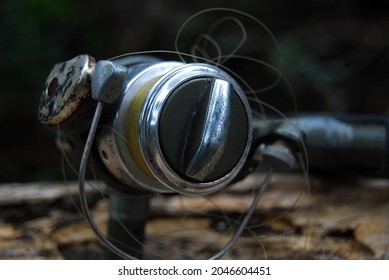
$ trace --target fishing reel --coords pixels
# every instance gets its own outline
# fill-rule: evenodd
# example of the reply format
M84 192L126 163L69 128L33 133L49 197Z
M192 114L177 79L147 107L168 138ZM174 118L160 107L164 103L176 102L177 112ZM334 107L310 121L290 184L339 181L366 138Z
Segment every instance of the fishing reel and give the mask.
M103 180L112 189L112 207L129 219L129 227L138 227L141 233L147 216L147 200L142 200L145 194L164 193L191 195L205 195L221 191L233 182L242 179L261 165L269 167L269 173L262 185L267 186L272 169L289 170L296 166L298 154L310 155L301 159L309 159L310 168L328 169L332 166L349 167L354 170L363 170L375 175L388 173L388 120L384 118L358 118L346 119L322 116L301 116L287 119L254 117L249 101L244 91L231 75L219 67L203 63L188 63L173 61L164 61L148 56L125 56L110 60L97 61L88 55L80 55L68 61L55 65L48 78L40 101L39 118L42 123L58 127L61 133L58 139L60 146L76 157L75 161L80 163L79 174L81 200L86 218L98 236L113 252L122 257L133 259L133 254L124 253L103 236L94 223L87 208L84 186L88 160L99 180ZM261 189L236 233L228 246L232 246L248 221L264 189ZM110 225L112 236L126 223L121 220ZM214 257L219 258L227 252L227 247ZM130 202L125 199L129 196L137 198ZM141 222L134 226L133 219ZM124 239L118 234L115 238Z
M91 56L81 55L69 61L56 65L50 74L41 101L39 111L39 119L45 124L58 126L65 136L64 140L77 154L85 147L85 135L89 130L96 105L100 100L106 105L102 113L94 141L93 159L99 170L98 175L103 175L110 186L117 186L120 191L124 189L162 193L171 192L190 195L202 195L219 191L250 168L248 159L254 155L253 140L253 119L248 100L238 83L226 72L212 65L199 63L167 62L150 57L138 56L110 61L95 61ZM271 154L290 164L292 155L288 149L275 147L262 150L264 157ZM302 140L298 132L289 131L283 136L297 144ZM274 126L266 129L267 136L276 131ZM261 137L256 132L256 138L266 138L261 131Z
M206 195L220 191L234 181L244 178L262 161L276 167L292 167L295 162L294 153L302 142L302 132L280 121L262 124L256 129L248 99L239 84L225 71L213 65L201 63L186 63L174 61L164 61L148 56L128 56L108 61L98 61L87 55L80 55L68 61L55 65L48 78L40 101L39 118L42 123L57 127L59 131L58 144L67 154L75 157L74 162L79 163L79 175L81 203L86 219L105 245L122 258L134 259L137 251L120 248L120 242L139 249L139 240L143 239L148 207L148 194L165 193L192 195ZM85 195L85 179L88 161L93 169L93 173L110 187L112 208L116 215L111 215L108 235L113 239L123 240L115 244L111 243L96 226L89 212ZM123 234L123 224L139 233L132 241L128 241L128 234ZM231 242L230 247L236 241L249 219L249 214ZM263 186L268 184L271 172L269 172ZM226 253L226 249L214 257L218 258ZM252 203L251 212L256 208Z

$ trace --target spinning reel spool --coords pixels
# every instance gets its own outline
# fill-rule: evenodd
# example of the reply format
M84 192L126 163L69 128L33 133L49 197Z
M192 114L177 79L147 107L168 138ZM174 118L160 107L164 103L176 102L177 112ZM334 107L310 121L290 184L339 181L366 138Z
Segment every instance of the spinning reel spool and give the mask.
M215 66L200 63L164 62L148 57L131 57L110 61L96 61L91 57L84 54L69 61L56 65L50 74L40 103L39 118L43 124L58 125L65 135L67 143L76 151L81 151L85 144L85 134L89 129L94 111L98 100L106 104L101 117L94 141L95 148L93 158L106 178L111 178L109 185L121 185L120 192L125 188L161 193L172 192L190 195L202 195L219 191L228 185L242 170L252 149L253 125L251 110L244 92L231 76Z
M236 180L243 178L260 163L274 168L291 169L297 164L295 155L304 150L304 142L310 156L310 168L319 163L321 169L327 169L334 161L323 160L329 152L350 151L354 159L343 162L346 166L358 162L360 167L373 174L387 174L388 121L384 117L364 123L359 119L354 123L348 119L347 123L331 117L300 117L288 120L280 119L253 119L248 100L240 86L229 74L217 67L209 64L166 61L147 56L127 56L108 61L98 61L87 55L80 55L68 61L55 65L48 78L40 101L39 118L43 124L57 126L61 132L60 143L76 156L76 161L80 162L80 193L84 212L89 223L106 245L115 253L124 258L133 258L133 251L127 254L108 241L96 227L87 208L84 190L86 166L88 160L92 161L95 172L114 192L111 198L113 208L120 212L124 220L117 221L111 216L109 236L123 240L122 234L117 234L128 219L128 227L137 228L141 235L136 237L142 240L148 202L144 195L156 193L174 193L188 195L205 195L220 191ZM270 180L268 175L239 229L226 247L215 258L221 257L234 243L248 221L262 192ZM126 200L128 196L139 197L136 203Z

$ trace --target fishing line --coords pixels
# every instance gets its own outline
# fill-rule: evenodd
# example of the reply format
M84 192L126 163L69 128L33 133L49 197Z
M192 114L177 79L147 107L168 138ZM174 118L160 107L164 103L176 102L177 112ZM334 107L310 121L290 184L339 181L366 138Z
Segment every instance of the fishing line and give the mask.
M87 139L82 156L80 164L79 175L79 184L80 200L82 209L85 217L88 223L98 237L112 252L121 257L125 259L129 259L136 260L136 258L124 252L116 247L112 242L108 240L95 223L90 212L85 192L85 179L87 164L92 146L95 135L102 112L104 105L103 101L99 101L97 105L91 126L88 135Z
M79 187L81 206L86 220L100 240L115 254L124 259L137 260L138 258L126 253L114 245L101 231L94 221L87 202L85 190L85 176L89 157L100 118L104 105L103 101L99 101L96 108L91 126L88 135L80 163L79 178ZM271 179L273 169L270 167L264 180L260 187L259 187L256 195L241 224L234 234L229 242L216 254L209 259L219 259L229 252L240 236L247 225L259 202Z
M217 8L211 8L203 10L195 14L190 17L183 23L178 31L175 39L174 44L176 50L179 54L181 61L185 61L181 55L181 52L179 51L179 47L178 45L180 37L183 32L184 29L188 24L190 22L197 17L203 14L213 12L228 12L238 14L252 20L258 24L268 34L275 45L278 52L280 53L280 47L277 41L272 33L268 27L262 22L253 16L249 14L235 9L229 8L219 7L215 7Z
M270 182L273 173L273 169L271 166L268 171L264 180L259 188L254 199L243 220L239 227L231 239L227 244L221 251L209 259L214 260L222 258L225 254L229 252L238 239L241 235L243 231L246 227L259 202L262 197L262 195L266 189Z
M242 47L245 42L247 38L247 33L244 25L239 19L230 16L221 18L217 21L209 28L207 32L200 35L195 41L194 46L195 46L200 48L200 42L201 44L202 39L205 39L205 43L203 48L201 49L205 51L202 53L206 53L207 45L209 42L214 46L217 51L217 57L210 59L216 62L216 66L222 65L228 61L230 57L231 57ZM222 55L222 50L220 46L217 42L212 36L215 31L215 29L223 23L229 21L233 21L239 27L241 31L242 37L241 39L230 53L226 55ZM206 56L209 58L211 57L208 55ZM222 60L223 56L225 58Z
M282 72L269 63L252 57L237 54L238 50L242 47L247 38L247 32L242 22L233 17L225 17L215 22L207 32L200 35L191 49L191 54L178 51L178 41L185 26L193 19L201 14L214 11L224 11L236 13L252 19L262 27L270 36L279 52L279 46L274 36L268 28L261 22L252 16L236 10L225 8L213 8L197 13L187 20L181 27L177 34L175 41L175 45L176 51L161 50L134 52L125 54L111 58L110 60L125 59L133 55L154 54L173 54L178 56L182 62L185 62L184 57L190 57L196 62L200 61L217 66L226 70L243 83L252 95L254 100L262 109L262 118L265 118L264 106L271 109L287 120L290 119L274 107L261 101L256 94L268 91L275 87L282 80L285 82L292 95L294 108L297 113L297 103L295 94L292 86ZM103 106L103 102L99 102L95 114L84 149L80 166L79 179L80 194L83 211L88 222L99 238L112 252L125 259L136 259L135 257L128 254L119 249L112 243L107 238L99 229L94 222L86 202L85 193L85 177L86 167L93 141L95 133L98 128L98 124ZM237 59L254 62L267 68L274 71L277 75L276 79L271 84L259 89L254 89L239 75L232 70L222 64L231 59ZM273 168L270 168L262 184L259 188L252 203L243 218L241 224L237 220L232 223L227 216L230 227L239 223L239 225L229 242L218 252L210 259L219 259L229 252L240 236L247 225L254 211L269 183L273 172ZM229 54L223 55L221 47L212 35L219 26L226 21L233 21L241 30L242 38L235 47ZM212 45L216 49L217 56L212 58L207 50L208 44ZM308 169L303 169L305 180L307 177ZM304 151L304 155L307 161L306 149L303 142ZM222 211L222 214L225 218L227 214ZM132 232L126 230L132 237ZM124 137L120 135L123 140L127 141ZM199 52L202 56L195 55ZM309 188L309 182L305 185ZM201 44L203 40L206 44ZM118 132L114 131L115 135ZM252 227L249 227L250 232ZM263 244L261 245L264 250Z

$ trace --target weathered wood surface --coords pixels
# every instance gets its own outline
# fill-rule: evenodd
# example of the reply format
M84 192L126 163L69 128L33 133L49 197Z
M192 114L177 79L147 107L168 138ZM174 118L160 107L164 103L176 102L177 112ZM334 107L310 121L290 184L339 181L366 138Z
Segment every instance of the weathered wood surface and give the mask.
M232 259L389 259L389 181L379 179L342 182L311 178L310 194L305 191L303 177L295 175L276 175L257 208L248 228L233 249L225 258ZM78 198L78 184L73 182L68 184L48 184L44 183L0 185L0 259L100 259L104 257L102 246L90 229L77 210ZM157 196L151 200L151 211L146 230L145 258L200 259L209 257L224 245L231 236L231 226L239 219L250 203L253 196L253 187L259 185L264 176L253 175L219 195L207 198L174 196ZM102 199L98 191L88 188L88 194L96 222L105 231L109 215L107 201ZM98 187L104 189L101 182Z

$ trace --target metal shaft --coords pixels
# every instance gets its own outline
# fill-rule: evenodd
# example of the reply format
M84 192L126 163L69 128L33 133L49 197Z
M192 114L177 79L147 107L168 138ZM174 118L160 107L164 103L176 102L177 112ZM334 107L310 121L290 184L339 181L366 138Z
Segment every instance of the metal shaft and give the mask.
M149 210L149 197L131 197L112 195L110 197L111 207L108 232L108 237L113 244L126 253L140 259L143 253L143 248L145 233L145 226ZM110 251L107 251L107 259L121 259Z

